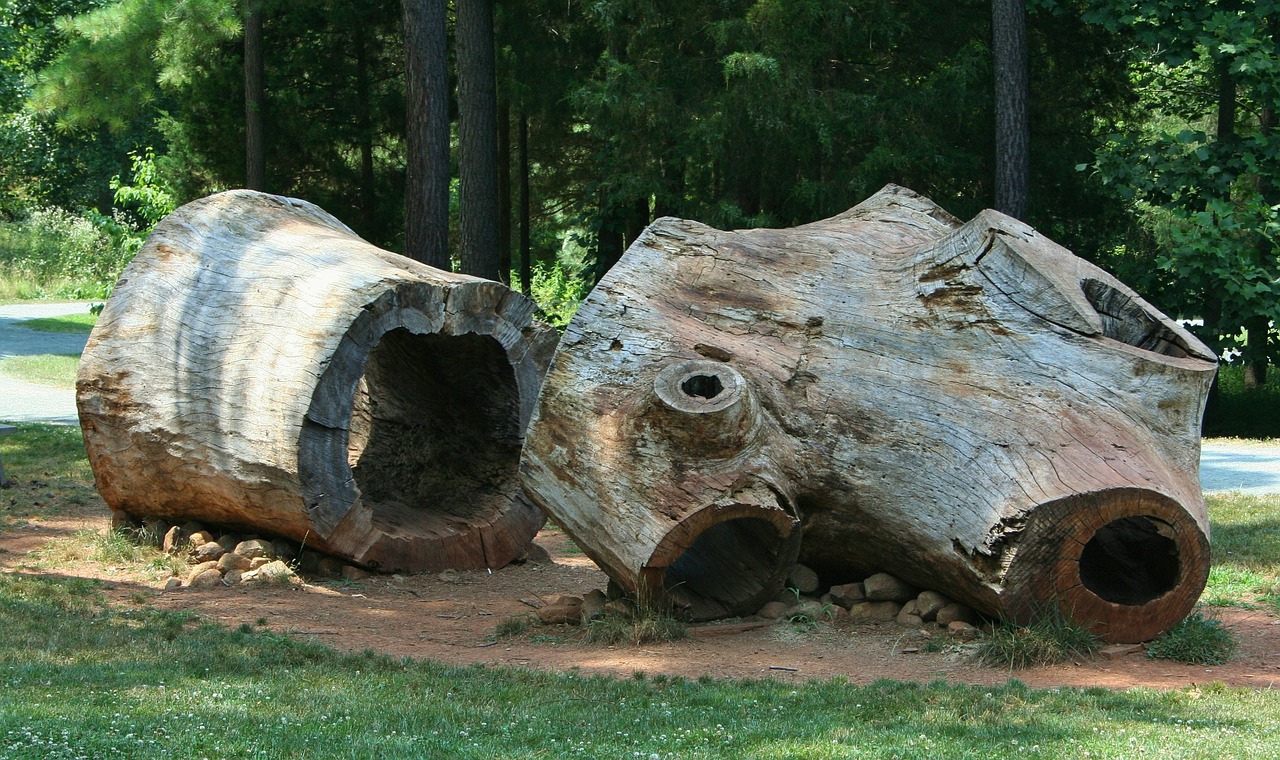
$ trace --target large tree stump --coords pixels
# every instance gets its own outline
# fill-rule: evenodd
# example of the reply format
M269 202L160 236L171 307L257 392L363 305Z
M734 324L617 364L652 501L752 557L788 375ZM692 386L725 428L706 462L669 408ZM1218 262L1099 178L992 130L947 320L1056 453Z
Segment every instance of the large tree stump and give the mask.
M612 578L629 589L662 589L694 619L751 613L777 592L797 555L835 581L887 570L921 587L941 590L987 613L1025 621L1056 607L1114 642L1147 639L1184 617L1203 589L1208 569L1208 526L1198 480L1199 431L1204 401L1217 364L1206 347L1111 276L1008 217L988 210L964 225L926 199L892 185L843 215L794 229L721 232L687 220L663 219L652 225L590 295L557 348L526 442L521 468L526 490Z
M556 333L532 320L533 303L499 283L443 272L371 246L321 209L302 201L237 190L189 203L161 222L126 271L89 339L81 363L76 394L85 441L99 490L110 506L137 516L197 519L281 535L379 570L429 571L503 566L522 551L545 519L519 491L519 446Z

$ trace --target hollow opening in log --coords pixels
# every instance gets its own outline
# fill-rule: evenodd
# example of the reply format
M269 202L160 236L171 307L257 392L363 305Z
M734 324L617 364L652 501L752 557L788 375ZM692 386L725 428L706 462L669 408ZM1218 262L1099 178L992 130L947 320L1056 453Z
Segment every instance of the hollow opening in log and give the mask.
M1100 528L1083 548L1079 561L1080 577L1085 587L1104 600L1122 605L1141 605L1156 599L1175 587L1179 577L1179 561L1176 542L1160 532L1156 519L1140 516L1131 516L1112 521Z
M715 375L697 374L685 380L681 386L682 392L691 397L697 397L709 400L715 398L723 392L724 387L719 377Z
M666 569L663 587L679 608L684 608L693 619L710 619L730 615L751 613L765 601L760 598L779 569L784 549L784 539L775 525L765 519L746 517L718 523L699 534L692 544Z
M1101 318L1104 336L1146 350L1177 358L1191 356L1191 350L1186 341L1163 323L1130 296L1103 282L1087 278L1082 284L1083 293Z
M384 529L406 528L406 533L446 535L491 522L487 514L504 506L518 487L516 482L520 449L519 396L515 375L500 344L493 337L475 334L458 335L416 334L402 328L387 332L369 355L354 405L348 443L352 473L364 501Z

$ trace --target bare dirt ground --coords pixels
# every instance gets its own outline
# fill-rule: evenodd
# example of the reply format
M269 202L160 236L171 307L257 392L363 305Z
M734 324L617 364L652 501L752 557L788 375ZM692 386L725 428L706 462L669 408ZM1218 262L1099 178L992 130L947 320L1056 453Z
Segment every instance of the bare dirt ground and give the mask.
M565 594L580 595L606 585L607 577L558 532L544 531L537 540L551 553L555 563L512 566L498 571L374 577L354 582L309 580L293 586L265 586L161 591L162 582L134 570L86 562L64 562L53 568L38 565L30 554L86 528L107 530L105 515L33 520L0 532L0 572L49 573L99 578L112 604L187 611L234 628L245 623L351 651L365 650L455 664L473 664L630 676L636 673L725 678L823 679L840 676L856 684L883 679L998 684L1015 677L1034 687L1074 686L1180 688L1216 682L1265 689L1280 688L1280 618L1265 611L1224 608L1215 612L1237 635L1240 649L1234 661L1222 666L1194 666L1147 658L1143 652L1013 672L970 664L963 648L940 634L941 651L928 651L926 634L896 625L821 625L808 632L786 622L726 634L712 625L692 627L690 639L632 647L586 643L579 627L533 625L521 635L499 638L494 631L500 621L534 612L531 605Z

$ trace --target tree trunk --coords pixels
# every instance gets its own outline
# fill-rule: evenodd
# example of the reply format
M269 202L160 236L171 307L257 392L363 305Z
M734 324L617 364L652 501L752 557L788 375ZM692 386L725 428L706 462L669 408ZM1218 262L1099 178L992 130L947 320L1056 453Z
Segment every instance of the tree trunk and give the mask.
M407 121L406 134L407 152L405 206L405 255L441 270L451 270L448 246L450 165L449 161L448 72L445 0L402 0L401 5L405 40Z
M500 101L498 109L497 132L498 195L499 205L498 213L499 233L498 237L499 255L498 267L499 281L509 285L512 265L511 248L512 243L511 204L511 165L510 104L505 98Z
M653 224L588 297L564 335L547 376L522 457L525 491L617 582L631 591L660 589L693 619L751 614L777 593L797 557L835 581L858 580L880 570L961 600L988 614L1026 621L1055 606L1112 641L1143 641L1183 618L1198 598L1208 574L1208 524L1197 477L1201 412L1217 364L1205 346L1109 275L1008 217L990 210L963 224L918 194L891 186L843 215L790 230L721 231L669 217Z
M519 126L518 145L520 172L520 278L522 291L525 296L531 296L531 237L530 168L528 149L529 120L527 114L521 113Z
M244 71L246 158L246 188L261 191L266 189L265 172L265 136L263 115L265 106L263 19L260 0L249 0L244 26Z
M497 129L493 11L492 0L456 0L456 24L459 123L460 225L460 271L489 279L499 280L499 267Z
M533 303L497 283L437 270L367 244L330 215L303 201L235 190L187 204L157 226L108 301L82 355L76 396L87 450L99 490L109 506L140 518L193 519L274 534L385 572L501 567L522 552L544 520L519 491L517 468L522 437L555 332L531 321Z
M369 52L368 31L363 23L359 22L354 26L356 62L357 66L356 77L360 156L360 199L361 217L364 235L379 240L381 231L376 228L376 214L377 194L373 153L374 129L372 125L368 57Z
M1029 147L1030 139L1025 0L992 0L993 57L994 67L994 98L996 125L996 156L995 209L1018 219L1026 219L1029 207Z

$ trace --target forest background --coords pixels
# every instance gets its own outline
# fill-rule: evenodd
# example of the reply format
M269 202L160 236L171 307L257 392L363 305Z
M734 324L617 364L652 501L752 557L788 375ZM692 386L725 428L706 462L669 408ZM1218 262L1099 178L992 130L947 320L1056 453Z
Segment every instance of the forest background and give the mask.
M1019 216L1062 245L1116 273L1162 310L1193 323L1199 336L1230 360L1223 383L1261 390L1280 353L1274 326L1280 309L1280 139L1274 114L1280 95L1280 0L920 0L396 0L0 0L0 276L14 296L103 297L153 224L180 203L227 188L248 187L314 201L378 245L433 264L506 281L533 293L548 320L563 326L586 291L654 217L674 215L725 228L798 225L840 213L890 182L913 188L963 219L992 206ZM1009 140L1011 122L1024 137Z

